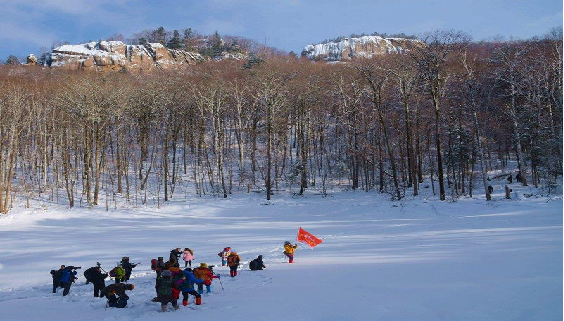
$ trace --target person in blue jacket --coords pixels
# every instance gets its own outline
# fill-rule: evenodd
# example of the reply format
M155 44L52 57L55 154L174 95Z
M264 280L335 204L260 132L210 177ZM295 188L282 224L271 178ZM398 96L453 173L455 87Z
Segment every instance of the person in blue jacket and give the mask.
M77 272L75 270L81 267L68 266L62 271L62 275L60 281L61 286L64 288L63 295L64 296L68 295L70 291L70 288L73 282L75 281Z
M205 281L194 276L192 272L191 268L186 268L183 272L183 277L176 282L181 291L183 296L183 307L188 305L188 294L195 296L196 300L196 305L201 305L201 296L194 288L194 284L201 284Z

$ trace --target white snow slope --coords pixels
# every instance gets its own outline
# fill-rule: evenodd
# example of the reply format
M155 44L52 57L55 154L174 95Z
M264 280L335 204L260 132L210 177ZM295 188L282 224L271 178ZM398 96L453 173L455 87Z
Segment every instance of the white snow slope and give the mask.
M550 198L543 197L508 200L496 194L493 202L477 199L461 199L457 202L440 202L423 198L391 203L384 194L340 191L326 198L316 195L308 195L302 198L277 195L268 206L260 195L235 195L225 199L206 198L174 201L162 208L135 208L107 212L101 209L17 209L0 220L0 320L249 320L253 318L271 320L562 320L562 197ZM212 293L204 295L202 306L190 305L171 312L158 312L159 305L149 301L154 295L154 274L149 267L150 258L165 256L175 247L191 247L195 252L196 262L219 263L218 253L224 246L230 246L239 253L245 263L260 254L264 256L268 270L250 272L246 263L236 278L230 278L225 268L218 268L225 290L215 280ZM142 263L134 272L131 282L136 286L125 309L105 309L105 300L92 297L92 285L84 285L83 270L99 261L107 271L123 256L130 256L132 261ZM50 271L61 264L81 265L80 276L67 297L51 293ZM300 245L294 264L286 263L282 253L283 240L293 241L300 226L321 238L325 241L313 250Z

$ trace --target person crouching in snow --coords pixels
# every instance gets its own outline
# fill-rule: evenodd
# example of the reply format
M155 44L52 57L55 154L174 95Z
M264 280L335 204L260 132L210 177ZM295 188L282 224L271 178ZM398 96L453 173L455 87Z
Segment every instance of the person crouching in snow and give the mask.
M203 284L204 280L196 278L191 269L187 267L183 272L183 276L178 282L177 280L177 285L181 291L183 296L183 306L188 306L188 296L189 294L193 295L196 299L196 305L201 305L201 295L197 292L196 292L194 288L194 284L199 284L197 285Z
M207 286L206 287L206 292L209 293L211 292L211 287L212 279L214 278L218 278L219 280L220 276L218 275L214 275L206 263L201 263L199 267L193 270L194 276L203 280L203 282L198 284L198 292L199 294L203 294L203 285Z
M297 244L292 245L289 241L286 241L284 244L284 255L288 257L289 261L289 263L293 263L293 261L294 253L298 246L297 245Z
M257 270L261 270L266 269L266 267L263 262L262 257L262 255L259 255L256 259L252 260L249 264L249 269L254 271Z
M191 267L191 263L194 258L194 256L193 251L189 248L185 248L183 252L182 257L185 263L185 268L189 266L190 267Z
M229 247L225 247L224 250L218 253L218 256L221 257L222 266L226 266L227 262L227 258L230 254L231 252L231 248Z
M240 259L240 258L236 252L231 252L229 256L227 258L227 263L230 269L230 275L231 277L235 277L237 274L237 270L239 265Z
M133 291L135 285L131 284L118 283L116 284L111 284L104 288L100 293L100 297L105 297L107 300L107 307L126 308L129 297L125 292L127 290Z
M161 276L162 277L157 280L156 284L157 294L158 292L157 302L161 302L161 310L166 313L168 303L171 303L175 310L179 308L176 298L174 298L172 289L178 287L174 283L172 279L172 273L167 270L164 271L162 271Z

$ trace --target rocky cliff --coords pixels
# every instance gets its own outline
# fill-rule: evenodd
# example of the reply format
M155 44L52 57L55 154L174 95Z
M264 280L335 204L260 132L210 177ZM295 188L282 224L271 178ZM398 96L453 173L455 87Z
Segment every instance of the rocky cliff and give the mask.
M196 52L169 49L158 43L148 43L144 45L127 45L120 41L101 41L83 44L73 45L64 45L54 48L51 53L47 54L44 64L51 67L60 67L72 70L83 69L101 71L139 70L164 69L174 66L193 64L204 60L203 56Z
M378 36L363 36L356 38L343 38L343 40L311 45L307 45L302 52L302 56L306 57L312 60L339 61L348 60L359 57L369 58L375 55L398 53L405 52L410 46L422 44L417 40L401 38L385 38Z

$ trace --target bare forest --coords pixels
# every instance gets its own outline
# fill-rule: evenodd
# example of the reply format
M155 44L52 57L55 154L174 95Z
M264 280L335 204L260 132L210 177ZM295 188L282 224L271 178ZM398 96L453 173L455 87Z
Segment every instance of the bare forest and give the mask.
M418 194L423 185L429 186L441 201L481 193L489 199L488 173L509 173L508 162L516 162L523 184L550 187L559 182L562 172L562 31L545 37L522 41L474 43L456 32L438 32L427 36L425 43L404 53L334 64L310 61L290 56L270 57L252 64L237 60L208 61L183 69L145 73L92 73L23 66L2 66L0 70L0 213L6 213L17 204L28 205L38 199L70 206L105 206L108 210L123 204L160 206L172 199L183 198L187 195L227 197L234 193L262 193L267 200L283 191L301 196L308 189L324 195L334 187L388 193L395 200Z

